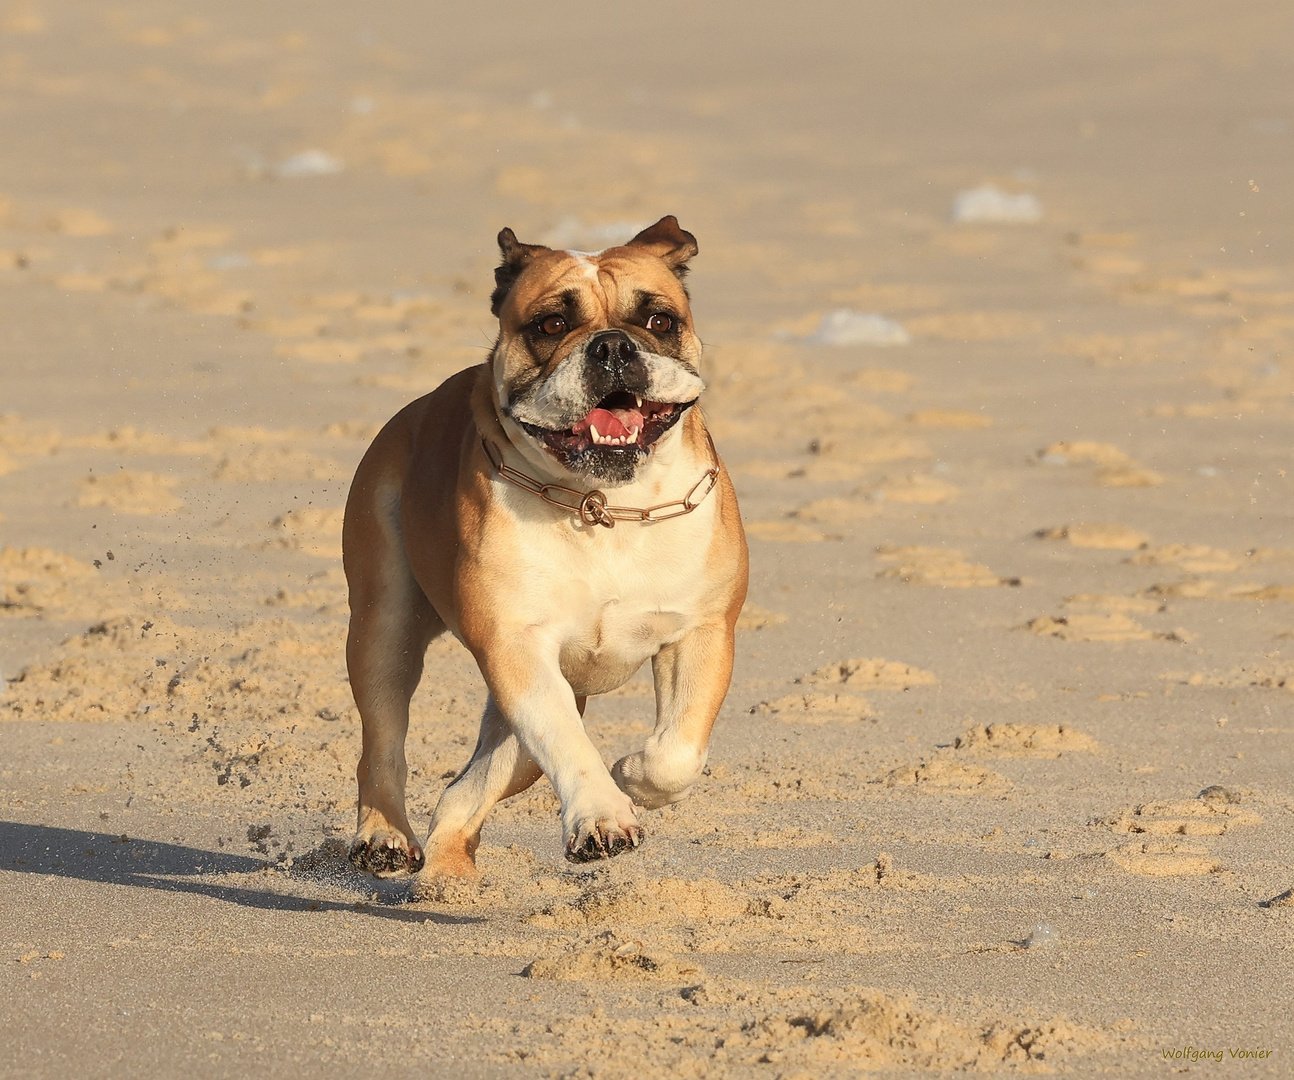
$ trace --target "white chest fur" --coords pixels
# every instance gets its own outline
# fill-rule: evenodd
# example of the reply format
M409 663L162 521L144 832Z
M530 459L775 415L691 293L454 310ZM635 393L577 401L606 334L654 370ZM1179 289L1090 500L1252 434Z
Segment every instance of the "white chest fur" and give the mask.
M714 527L717 500L707 500L690 515L652 524L621 522L612 529L584 526L570 519L518 523L524 541L511 552L509 571L515 582L506 592L518 600L512 616L522 618L527 629L555 650L562 673L577 694L603 694L623 684L664 645L676 640L708 615L705 567ZM535 498L526 492L510 491L503 497L509 502Z

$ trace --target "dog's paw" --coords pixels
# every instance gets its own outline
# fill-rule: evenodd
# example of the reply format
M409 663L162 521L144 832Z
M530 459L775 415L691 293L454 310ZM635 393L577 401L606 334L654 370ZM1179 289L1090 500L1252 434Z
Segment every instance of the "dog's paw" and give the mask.
M393 877L408 873L415 873L423 868L425 859L422 849L402 834L390 829L385 828L375 830L370 833L363 831L356 836L349 849L349 860L359 869L380 878Z
M610 858L639 846L645 837L644 831L635 821L623 824L614 817L592 818L581 821L566 841L565 856L570 862L581 863Z
M617 786L631 798L635 805L648 809L656 809L681 801L691 792L704 767L705 756L688 750L676 750L671 754L662 753L658 748L651 756L646 749L626 756L617 761L610 772Z

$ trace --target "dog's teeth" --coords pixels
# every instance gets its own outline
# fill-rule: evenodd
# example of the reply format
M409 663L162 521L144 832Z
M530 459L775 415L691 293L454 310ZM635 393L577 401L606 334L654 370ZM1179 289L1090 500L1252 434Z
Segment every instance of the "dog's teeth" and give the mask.
M601 443L603 440L595 425L590 424L590 430L592 438L595 443Z
M637 426L631 430L628 437L628 442L637 442L641 428Z
M643 399L641 395L635 394L637 408L638 406L640 409L643 403Z

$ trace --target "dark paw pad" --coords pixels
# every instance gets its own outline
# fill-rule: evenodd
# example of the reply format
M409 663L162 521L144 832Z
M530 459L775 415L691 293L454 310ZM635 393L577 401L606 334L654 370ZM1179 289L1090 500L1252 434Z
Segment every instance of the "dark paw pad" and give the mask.
M423 867L425 859L421 851L415 849L412 854L404 848L382 844L376 845L366 841L358 841L350 848L349 857L352 864L362 871L379 877L396 875L406 872L416 872Z
M618 833L604 840L598 832L590 833L582 844L573 847L566 852L566 858L573 863L585 863L610 858L637 847L640 843L643 835L642 830L635 830L629 835Z

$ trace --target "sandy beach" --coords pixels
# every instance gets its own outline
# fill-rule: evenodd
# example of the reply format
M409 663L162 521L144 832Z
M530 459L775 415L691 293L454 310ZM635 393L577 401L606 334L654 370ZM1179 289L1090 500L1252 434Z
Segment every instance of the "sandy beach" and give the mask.
M987 1073L1294 1076L1294 108L1289 4L734 4L430 6L17 0L0 5L0 874L0 1077L809 1078ZM547 782L495 809L478 855L482 878L414 903L407 881L370 879L349 867L360 727L345 675L341 515L354 466L386 418L489 352L496 233L579 251L616 244L668 213L700 241L688 285L705 353L705 418L736 483L751 550L751 588L706 776L686 802L644 815L645 846L601 865L569 865ZM445 639L432 644L409 735L410 805L418 829L471 753L486 692L469 653ZM647 671L589 705L586 726L608 762L642 745L654 719Z

